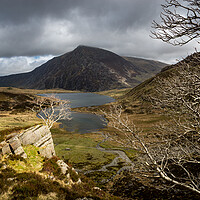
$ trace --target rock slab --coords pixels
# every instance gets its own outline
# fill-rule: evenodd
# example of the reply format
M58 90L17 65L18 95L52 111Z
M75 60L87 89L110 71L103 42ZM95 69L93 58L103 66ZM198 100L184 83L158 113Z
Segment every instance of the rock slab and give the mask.
M19 134L13 134L8 135L6 140L0 143L0 148L1 154L12 154L19 155L25 158L27 157L26 153L24 151L23 146L28 145L33 145L37 147L39 147L39 153L43 156L49 158L56 155L55 152L52 136L50 130L45 126L41 125L37 125L37 126L27 129L21 133Z

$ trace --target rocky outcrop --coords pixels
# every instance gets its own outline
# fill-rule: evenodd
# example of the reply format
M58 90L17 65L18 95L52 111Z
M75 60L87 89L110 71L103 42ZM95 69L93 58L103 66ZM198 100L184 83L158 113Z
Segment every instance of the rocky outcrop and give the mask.
M9 135L8 135L6 140L0 143L0 149L3 155L6 154L12 154L19 155L25 158L27 157L26 153L24 151L23 146L28 145L33 145L40 148L38 153L45 157L50 158L55 155L55 151L53 141L50 130L45 126L41 125L36 125L38 126L32 127L18 134L17 133L13 133Z
M62 174L66 174L68 170L70 167L62 160L58 160L57 163L58 165L61 169Z

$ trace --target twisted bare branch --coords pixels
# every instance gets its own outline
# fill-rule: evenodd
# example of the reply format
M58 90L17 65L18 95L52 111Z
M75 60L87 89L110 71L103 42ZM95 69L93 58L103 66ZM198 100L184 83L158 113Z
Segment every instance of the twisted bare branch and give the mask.
M71 109L68 101L56 98L56 96L52 95L50 97L36 100L36 105L32 110L38 113L37 115L45 122L46 126L50 129L53 125L56 122L60 120L65 119L70 120L71 118Z
M162 11L160 15L161 20L161 24L153 20L152 27L156 31L151 31L152 35L150 36L155 39L160 39L165 42L169 43L176 46L177 45L183 45L189 42L194 39L198 39L200 35L200 1L198 0L166 0L165 4L161 5L162 7Z

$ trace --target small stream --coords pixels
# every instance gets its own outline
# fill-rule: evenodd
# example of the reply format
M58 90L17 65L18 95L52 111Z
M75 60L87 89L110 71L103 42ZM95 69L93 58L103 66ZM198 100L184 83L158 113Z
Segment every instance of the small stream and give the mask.
M98 134L102 134L99 130L103 128L107 125L106 123L106 119L102 118L102 116L97 115L90 113L86 113L72 112L72 120L62 120L60 121L61 123L60 127L65 129L73 133L77 133L81 134L93 132L93 133L96 132ZM113 102L116 100L112 98L107 96L106 96L93 93L57 93L52 95L56 95L54 96L63 100L69 100L70 102L70 106L73 108L94 106L103 105L107 103ZM97 170L91 170L85 171L82 173L86 174L103 171L101 172L109 171L108 168L111 167L118 167L120 162L123 160L126 166L122 166L111 178L102 180L105 183L112 179L113 178L122 171L127 170L131 171L133 169L134 165L133 163L124 152L119 150L105 149L101 147L102 143L108 140L108 138L104 138L102 141L97 144L96 148L100 151L110 153L117 155L117 157L112 160L109 164L102 166L102 168ZM50 96L53 94L41 94L41 96ZM75 169L78 171L82 171L83 170Z
M102 182L104 183L108 182L114 178L115 176L119 174L123 171L132 171L134 166L134 164L129 158L123 151L119 150L106 149L100 146L100 145L108 140L108 137L107 137L102 140L102 141L97 144L96 148L101 151L104 152L115 154L119 155L118 156L112 160L112 162L106 165L102 166L102 168L97 170L89 170L84 172L84 174L87 174L95 172L104 171L110 171L106 168L113 167L117 167L121 161L121 158L125 163L126 165L122 167L117 171L115 175L108 179L103 179Z
M104 179L100 182L105 183L106 183L113 179L113 178L119 174L123 171L132 171L134 166L134 164L124 152L125 151L109 149L104 149L106 148L101 147L101 144L105 142L110 138L107 137L102 140L102 141L98 143L96 147L99 151L115 154L118 156L112 160L112 162L106 165L102 166L102 168L97 170L89 170L84 172L84 174L87 174L95 172L101 172L110 171L106 168L113 167L117 167L121 161L121 159L123 160L126 165L122 167L117 171L115 175L114 175L108 179ZM97 132L100 133L102 132Z

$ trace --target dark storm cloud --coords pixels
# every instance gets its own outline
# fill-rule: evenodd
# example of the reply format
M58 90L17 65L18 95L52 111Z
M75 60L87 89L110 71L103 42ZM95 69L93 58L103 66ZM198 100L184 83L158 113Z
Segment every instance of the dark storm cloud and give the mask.
M40 20L46 18L53 18L62 19L69 16L74 13L74 10L78 10L77 14L83 17L90 17L98 19L106 19L110 22L119 23L124 26L131 25L135 22L143 18L145 22L149 13L155 13L156 7L154 6L158 5L159 0L96 0L36 0L0 0L0 24L23 24L29 22L31 23L32 20Z
M108 49L122 55L138 56L162 60L168 62L170 62L182 54L183 48L174 48L167 44L154 40L149 37L152 19L158 19L161 9L160 5L165 0L0 0L0 57L14 57L13 62L17 59L17 56L24 56L28 57L38 55L44 56L47 55L57 55L65 53L72 50L80 44L94 46ZM19 59L24 69L26 65L23 57ZM0 63L0 69L5 67L5 63L11 63L7 61ZM185 47L187 52L196 45ZM31 70L34 65L28 65L26 70ZM19 67L19 72L23 69Z
M0 0L0 41L2 45L0 52L0 56L13 56L43 54L58 54L68 50L66 46L73 46L73 43L79 42L81 38L86 36L81 35L85 33L88 37L88 40L82 42L90 43L90 38L96 35L96 31L104 33L105 31L110 31L109 35L118 32L126 32L127 29L135 28L136 29L149 25L149 23L155 14L157 9L159 6L158 0L100 0L38 0ZM64 31L59 33L63 22L70 24L70 27L63 27ZM60 48L52 47L52 44L56 45L57 40ZM62 37L62 45L60 39L62 34L66 36L64 40ZM50 29L48 33L46 33L51 26L55 26ZM46 41L47 37L50 40Z

